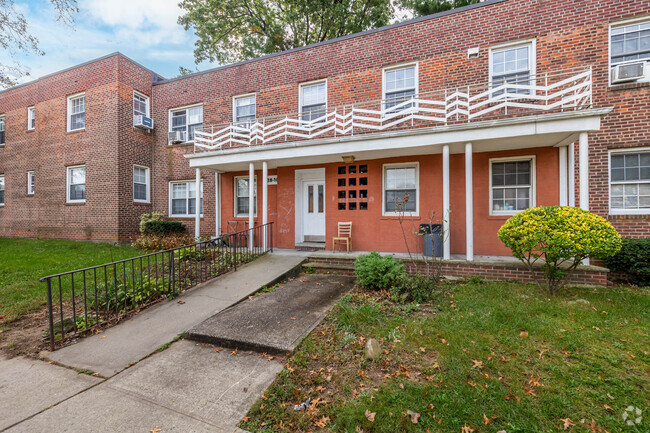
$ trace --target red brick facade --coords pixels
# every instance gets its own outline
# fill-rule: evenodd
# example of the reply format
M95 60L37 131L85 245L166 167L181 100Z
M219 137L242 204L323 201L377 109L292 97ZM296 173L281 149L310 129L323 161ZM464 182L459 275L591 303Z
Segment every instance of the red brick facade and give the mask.
M608 151L612 149L650 147L650 85L646 84L608 86L609 24L624 19L650 15L650 4L644 0L492 0L473 7L254 60L172 80L159 80L154 73L117 54L0 93L0 115L6 115L6 145L0 149L0 174L5 176L5 206L0 209L0 236L27 236L126 241L136 233L139 214L153 210L169 213L169 181L194 179L195 173L183 156L194 151L191 145L168 145L167 136L170 108L202 103L204 125L231 122L234 95L256 92L258 118L298 112L299 83L327 78L327 106L338 106L382 98L382 68L405 62L417 62L419 93L488 82L489 78L489 48L498 43L535 38L537 73L581 67L593 67L593 107L614 109L602 119L600 131L589 134L590 210L610 219L624 237L650 237L650 215L609 215ZM557 149L550 146L535 149L475 154L474 212L476 254L506 254L494 234L506 218L487 216L487 160L493 157L536 153L538 173L537 204L557 204ZM403 250L395 221L381 216L381 164L390 160L369 159L361 162L375 168L368 175L375 180L367 210L336 212L336 164L313 165L327 169L327 240L335 233L337 221L355 220L356 249ZM293 181L297 167L287 166L269 171L280 179L277 186L269 188L270 221L274 221L278 246L294 247ZM452 254L464 252L464 168L462 155L451 155ZM423 209L416 223L426 222L426 210L440 214L442 206L438 184L441 155L423 155L416 158L420 164ZM86 164L86 204L66 204L66 166ZM204 205L201 232L212 236L216 229L215 174L203 169ZM156 127L151 134L132 127L132 90L151 96L151 113ZM66 133L66 96L86 92L86 130ZM133 203L133 163L151 167L151 204ZM233 220L233 177L245 172L231 172L221 175L221 227L225 232L227 221ZM36 105L36 131L27 132L27 106ZM36 171L36 195L27 197L27 172ZM479 58L468 59L467 49L479 47ZM192 229L193 218L183 220ZM576 199L580 185L576 175ZM258 192L258 210L262 201Z

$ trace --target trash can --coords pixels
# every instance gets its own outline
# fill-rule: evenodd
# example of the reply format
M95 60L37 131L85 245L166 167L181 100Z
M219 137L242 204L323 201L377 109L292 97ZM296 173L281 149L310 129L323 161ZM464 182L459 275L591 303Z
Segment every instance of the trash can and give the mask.
M442 257L442 229L441 224L420 224L419 232L423 239L423 255L431 258L435 252L435 257Z

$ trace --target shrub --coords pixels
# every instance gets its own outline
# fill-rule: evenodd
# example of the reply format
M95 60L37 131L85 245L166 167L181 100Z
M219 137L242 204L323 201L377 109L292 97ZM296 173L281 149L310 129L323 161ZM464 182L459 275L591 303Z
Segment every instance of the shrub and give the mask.
M360 256L355 261L355 273L361 286L367 289L378 290L384 288L391 288L399 278L405 274L405 268L403 264L398 261L392 256L380 256L378 252L374 251L369 254Z
M148 221L143 224L144 228L143 235L152 234L161 236L170 235L168 234L186 233L186 227L180 222L176 221L154 220L152 221Z
M140 233L144 234L145 230L145 224L150 221L159 221L163 219L163 214L160 212L154 211L150 213L145 213L141 215L140 219L140 223L139 227Z
M134 246L152 252L165 250L192 244L196 241L193 236L186 233L177 233L164 236L161 236L152 234L142 235L135 241Z
M650 286L650 239L623 239L621 250L616 254L608 258L604 259L611 271L624 273L629 283L635 284L641 286Z
M420 303L431 301L436 296L439 280L436 276L425 275L419 272L415 275L404 274L397 280L391 289L391 293L397 296L398 300L409 301Z
M563 287L567 276L577 268L587 257L597 257L604 259L617 253L621 247L621 238L611 224L601 217L580 208L553 206L531 208L521 212L508 219L498 232L499 239L512 251L513 255L527 265L539 287L544 287L536 276L533 265L541 258L544 262L542 266L546 283L546 288L550 294L555 294Z

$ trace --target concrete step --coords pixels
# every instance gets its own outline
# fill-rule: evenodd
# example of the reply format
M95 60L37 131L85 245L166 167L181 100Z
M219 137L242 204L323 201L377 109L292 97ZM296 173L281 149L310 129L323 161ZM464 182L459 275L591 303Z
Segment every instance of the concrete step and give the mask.
M303 242L295 244L295 249L299 251L312 251L310 252L319 251L324 251L326 247L326 243L324 242Z
M336 272L342 274L349 275L353 275L355 268L353 262L344 264L338 263L307 262L302 264L303 270L308 269L313 269L320 273L327 272L332 273Z

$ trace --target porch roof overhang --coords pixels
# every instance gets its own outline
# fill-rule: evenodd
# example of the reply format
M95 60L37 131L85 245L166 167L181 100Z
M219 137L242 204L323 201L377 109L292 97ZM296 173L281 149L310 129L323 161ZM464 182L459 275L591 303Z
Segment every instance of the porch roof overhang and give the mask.
M356 160L365 160L441 153L443 144L449 145L450 153L464 153L466 143L473 142L474 152L483 152L551 146L564 146L576 141L579 133L599 130L601 117L611 112L614 107L606 107L484 121L444 126L427 127L350 136L334 137L216 150L185 155L191 167L224 172L246 170L251 162L267 161L269 168L341 162L342 156L353 155Z

